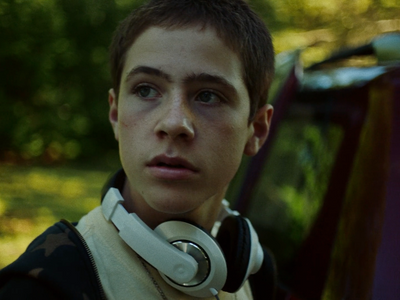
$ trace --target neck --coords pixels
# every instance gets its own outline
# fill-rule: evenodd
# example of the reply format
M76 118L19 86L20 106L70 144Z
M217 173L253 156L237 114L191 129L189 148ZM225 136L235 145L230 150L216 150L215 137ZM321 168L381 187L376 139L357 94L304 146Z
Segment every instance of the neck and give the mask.
M199 225L210 232L218 216L221 206L223 195L215 195L211 197L198 207L191 211L172 213L159 211L153 208L139 195L131 190L126 180L122 194L125 200L123 206L130 213L136 213L144 223L145 222L150 228L155 229L160 224L169 220L185 220L193 222L198 225Z

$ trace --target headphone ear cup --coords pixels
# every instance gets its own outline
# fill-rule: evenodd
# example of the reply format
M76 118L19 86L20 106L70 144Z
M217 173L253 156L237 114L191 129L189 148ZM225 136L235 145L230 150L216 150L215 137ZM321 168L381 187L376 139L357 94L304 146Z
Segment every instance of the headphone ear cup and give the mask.
M251 238L250 229L245 219L240 216L236 216L230 215L224 219L217 234L216 239L220 246L224 254L227 266L228 273L226 283L222 289L227 292L232 293L237 291L242 285L247 278L245 278L248 268L251 250Z
M183 248L178 247L180 250L189 254L198 262L199 266L198 272L193 281L180 284L173 281L164 274L160 272L161 275L168 284L181 291L189 295L202 298L214 296L211 290L221 290L226 282L228 272L223 252L217 241L208 232L198 225L183 221L171 221L160 223L154 230L157 234L171 244L181 243L185 244ZM192 249L194 245L197 249L196 253L191 251L185 251ZM161 264L165 257L160 255Z

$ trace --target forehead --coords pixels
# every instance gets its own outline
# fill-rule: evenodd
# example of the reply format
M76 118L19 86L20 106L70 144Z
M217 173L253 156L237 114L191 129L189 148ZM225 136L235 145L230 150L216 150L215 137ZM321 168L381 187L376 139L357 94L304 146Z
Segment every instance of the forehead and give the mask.
M133 62L138 63L141 59L143 62L151 60L153 64L176 60L178 62L183 59L188 59L194 62L202 60L208 68L214 66L234 67L242 79L243 69L239 55L234 51L221 39L213 28L196 25L182 27L171 27L167 28L159 26L152 26L143 31L135 40L128 50L126 55L122 77L126 76L130 69ZM196 64L189 65L194 68Z
M221 93L231 100L231 104L249 113L250 105L249 94L243 78L242 65L237 54L230 49L218 36L213 29L197 27L170 29L158 27L150 27L139 36L128 51L125 64L122 73L119 93L126 93L135 85L141 82L145 82L166 88L168 83L168 89L177 88L188 93L202 89L211 89Z

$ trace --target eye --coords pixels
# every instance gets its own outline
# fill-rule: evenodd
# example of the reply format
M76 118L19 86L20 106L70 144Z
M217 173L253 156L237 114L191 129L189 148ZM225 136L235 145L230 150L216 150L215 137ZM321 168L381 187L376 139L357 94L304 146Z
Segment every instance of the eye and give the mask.
M204 91L200 93L199 93L197 97L198 101L209 104L213 103L217 103L221 102L221 98L216 94L210 91Z
M147 85L139 85L141 86L137 86L134 90L134 93L141 98L147 99L156 98L160 96L159 92L155 89Z

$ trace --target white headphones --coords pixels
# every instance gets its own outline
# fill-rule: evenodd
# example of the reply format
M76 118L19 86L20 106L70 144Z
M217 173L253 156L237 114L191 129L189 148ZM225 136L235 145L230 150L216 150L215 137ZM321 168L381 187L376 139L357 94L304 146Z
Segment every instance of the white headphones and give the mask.
M122 239L140 256L159 271L163 279L171 286L189 295L197 297L213 297L221 290L228 292L236 292L245 282L250 275L256 273L260 268L263 261L263 251L255 231L249 220L240 216L238 212L228 209L228 202L224 200L220 214L213 231L217 233L215 238L198 226L184 221L169 221L162 223L153 230L146 225L135 213L128 213L122 205L124 200L119 190L115 188L110 188L104 198L102 205L102 211L107 221L111 221L117 228Z

